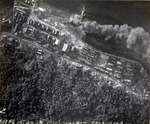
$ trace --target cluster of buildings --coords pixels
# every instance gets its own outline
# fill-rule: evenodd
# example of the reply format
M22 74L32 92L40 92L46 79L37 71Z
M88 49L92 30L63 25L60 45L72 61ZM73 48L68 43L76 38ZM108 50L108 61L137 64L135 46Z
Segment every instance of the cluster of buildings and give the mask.
M62 41L62 40L60 37L63 35L59 30L52 26L44 23L43 21L34 19L30 19L31 8L29 7L31 6L30 4L34 1L32 0L27 0L23 1L18 2L14 8L14 18L13 16L14 24L13 31L12 31L14 35L21 36L21 37L29 40L32 41L36 42L41 46L51 51L58 53L59 50L59 53L65 53L70 51L75 49L74 48L72 44ZM38 55L42 55L42 52L37 52ZM42 51L41 48L40 51ZM36 49L35 51L37 51Z
M135 68L136 66L140 66L141 65L137 63L124 58L119 57L105 53L98 51L95 50L91 48L85 47L81 49L76 48L72 43L67 41L67 40L62 39L65 37L63 32L55 27L55 26L48 24L37 18L37 19L31 16L30 15L30 8L25 10L24 10L19 7L25 4L26 6L33 2L31 1L33 0L24 0L27 2L18 2L20 3L15 9L15 13L14 18L16 26L15 25L14 31L16 35L18 27L20 28L19 31L22 35L24 37L28 39L32 42L36 42L41 46L52 52L57 53L61 55L66 54L73 60L72 55L74 54L75 55L77 59L76 61L78 61L91 67L97 70L110 76L123 82L127 85L130 85L136 76L135 72ZM37 54L38 55L42 56L43 54L43 50L38 48L35 50ZM22 24L22 26L18 25Z
M142 69L141 65L136 62L123 58L112 55L105 53L94 50L93 49L83 48L79 53L78 59L82 62L91 66L97 70L110 76L123 82L127 85L131 85L132 82L136 76L135 70L138 65L140 67L139 72L141 68Z
M30 37L31 39L35 41L39 41L40 43L40 45L46 44L47 43L59 45L60 43L59 36L57 35L60 35L59 31L55 29L54 29L51 27L41 23L37 21L35 21L31 19L31 20L28 21L26 25L23 29L23 33L26 37Z
M99 56L99 52L97 52L91 49L85 48L83 48L83 49L79 51L79 58L78 56L79 60L83 61L88 64L93 64L98 60Z
M136 76L135 70L138 65L140 67L139 72L142 68L142 66L136 62L130 60L105 53L91 49L93 48L84 47L81 49L79 49L67 39L67 34L58 29L53 25L45 22L36 17L33 16L31 12L31 7L35 1L36 0L22 0L18 2L17 2L14 8L14 10L13 25L14 25L12 33L15 35L19 36L22 38L29 40L29 42L36 42L41 47L39 48L35 48L35 52L39 57L40 55L40 59L43 59L43 49L46 49L52 52L62 55L67 55L73 62L76 57L76 62L79 62L87 65L97 70L98 71L110 76L125 83L126 85L130 85L135 79L137 75Z
M38 0L20 0L20 3L19 1L18 5L22 5L23 4L25 6L29 6L34 5L32 4Z
M13 22L12 33L15 35L19 35L17 36L22 35L22 31L23 27L26 23L31 11L30 4L27 0L26 2L24 1L25 2L21 1L18 3L15 2L15 4L13 12Z
M67 55L71 60L75 62L79 62L82 66L82 64L92 68L101 73L105 74L101 78L97 77L94 80L98 82L102 82L102 80L105 84L108 81L113 81L108 78L104 76L105 75L113 79L116 79L120 81L127 86L130 86L135 83L135 79L139 76L137 75L135 70L139 67L139 72L144 75L143 78L148 78L148 76L145 70L142 65L138 63L124 58L109 54L94 50L94 49L86 47L84 47L81 49L76 48L71 42L66 41L66 39L62 39L65 37L63 33L58 29L57 29L53 26L46 23L39 19L34 19L29 18L31 10L31 8L30 7L35 0L21 0L14 8L13 26L14 25L12 32L15 35L24 39L28 40L29 42L36 43L36 44L33 48L36 56L40 59L43 60L44 53L44 49L48 50L54 53L56 53L62 55ZM14 44L16 48L17 47L21 44L19 40L15 40L10 38L7 43ZM2 98L0 98L0 106L5 102L1 102L2 101L6 100L6 96L0 92ZM90 68L88 73L87 71L87 75L91 76L90 73L91 75ZM5 87L0 87L0 91L3 91ZM78 70L76 69L76 67L74 71ZM77 57L72 57L72 56L76 56ZM94 70L92 73L93 73L94 76ZM37 49L35 46L37 45ZM65 72L69 71L69 69ZM39 44L40 47L38 47Z

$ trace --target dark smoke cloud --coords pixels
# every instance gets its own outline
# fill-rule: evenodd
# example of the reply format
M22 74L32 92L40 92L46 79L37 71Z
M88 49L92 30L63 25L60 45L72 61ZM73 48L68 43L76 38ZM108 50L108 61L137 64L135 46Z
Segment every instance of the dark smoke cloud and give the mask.
M90 33L94 33L100 36L105 36L105 41L107 41L112 38L115 38L117 42L118 38L120 40L118 41L125 42L127 48L134 50L137 54L141 54L145 57L148 58L150 64L150 36L148 32L147 32L141 27L132 28L132 27L126 24L120 26L118 25L101 25L99 24L95 21L82 21L83 15L79 15L78 14L71 16L70 21L70 23L71 23L79 27L82 31Z

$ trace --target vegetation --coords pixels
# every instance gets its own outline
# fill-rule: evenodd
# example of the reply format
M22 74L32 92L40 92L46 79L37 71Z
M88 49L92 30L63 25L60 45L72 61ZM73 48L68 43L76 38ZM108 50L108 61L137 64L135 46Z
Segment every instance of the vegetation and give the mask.
M45 56L43 60L38 59L36 55L35 55L31 46L27 48L31 50L26 51L25 46L20 49L15 49L10 45L5 45L5 57L6 55L10 64L7 72L4 77L7 84L7 91L9 98L6 105L6 113L5 117L8 119L23 120L38 121L36 120L53 121L70 122L77 121L105 121L112 122L121 121L134 123L139 124L143 123L144 124L148 124L149 103L148 101L140 98L131 93L127 93L122 87L115 88L114 83L110 80L108 80L100 74L92 75L92 69L85 70L81 67L74 66L66 60L62 60L60 65L58 65L57 61L53 55L49 55Z

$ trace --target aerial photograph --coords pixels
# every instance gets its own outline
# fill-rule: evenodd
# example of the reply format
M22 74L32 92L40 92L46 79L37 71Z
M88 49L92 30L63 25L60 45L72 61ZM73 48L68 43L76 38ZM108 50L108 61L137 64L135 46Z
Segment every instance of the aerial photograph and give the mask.
M82 0L0 0L0 124L150 124L150 2L134 1L114 1Z

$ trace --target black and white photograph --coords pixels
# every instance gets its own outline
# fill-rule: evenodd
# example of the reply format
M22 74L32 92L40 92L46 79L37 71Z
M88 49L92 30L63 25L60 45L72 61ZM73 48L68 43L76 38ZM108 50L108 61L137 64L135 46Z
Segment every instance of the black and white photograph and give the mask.
M150 124L150 1L121 1L77 0L0 0L0 124Z

